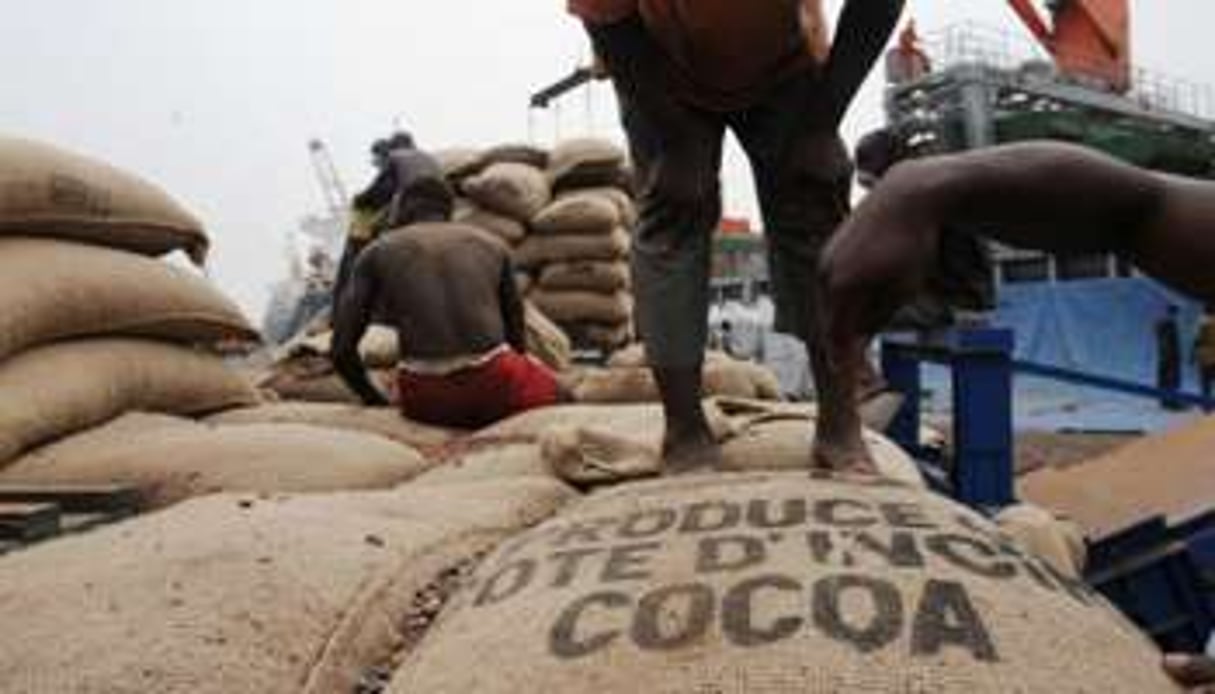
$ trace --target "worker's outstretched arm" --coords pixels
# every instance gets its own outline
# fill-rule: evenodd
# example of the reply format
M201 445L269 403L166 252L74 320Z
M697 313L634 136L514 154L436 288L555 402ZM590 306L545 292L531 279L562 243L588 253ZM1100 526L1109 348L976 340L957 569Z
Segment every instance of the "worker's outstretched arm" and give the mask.
M882 54L895 30L906 0L846 0L838 21L834 40L825 69L825 78L830 98L829 102L831 110L828 115L836 127L841 122L861 86Z
M331 350L333 364L340 377L367 406L384 406L389 402L369 379L359 351L359 345L370 324L375 290L374 281L369 270L367 257L356 263L346 287L337 299Z
M505 258L502 266L499 289L499 298L504 324L507 343L519 354L527 354L525 317L523 304L514 277L514 268L509 258Z

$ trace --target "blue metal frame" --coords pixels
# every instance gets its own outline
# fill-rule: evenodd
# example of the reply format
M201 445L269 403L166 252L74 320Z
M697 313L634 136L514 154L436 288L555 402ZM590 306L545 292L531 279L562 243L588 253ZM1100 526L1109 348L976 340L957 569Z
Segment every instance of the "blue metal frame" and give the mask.
M1006 329L976 329L948 333L937 343L927 344L903 338L890 337L882 345L883 372L890 387L904 395L906 402L888 432L895 441L914 453L919 453L921 362L947 365L951 371L954 418L953 422L954 462L947 475L949 490L953 497L969 505L982 508L998 508L1014 502L1013 479L1012 368L1013 333Z

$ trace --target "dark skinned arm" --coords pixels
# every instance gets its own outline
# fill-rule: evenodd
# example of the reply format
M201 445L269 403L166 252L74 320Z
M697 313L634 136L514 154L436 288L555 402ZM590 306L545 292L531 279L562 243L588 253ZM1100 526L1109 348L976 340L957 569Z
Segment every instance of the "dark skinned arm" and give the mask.
M356 262L363 249L370 243L366 240L347 238L339 264L333 291L333 311L334 321L339 311L339 303L346 286L349 282Z
M389 405L387 398L371 383L359 352L359 344L366 332L371 321L375 289L374 279L370 269L370 258L364 254L355 265L347 285L338 297L332 341L331 356L335 369L345 384L369 407Z
M824 77L829 96L828 100L830 111L827 116L833 126L838 127L863 83L886 48L895 30L906 0L847 0L842 10L830 53L824 69Z
M514 277L514 268L509 258L504 258L501 273L499 291L499 299L502 312L507 342L519 354L527 354L526 335L526 325L523 304Z

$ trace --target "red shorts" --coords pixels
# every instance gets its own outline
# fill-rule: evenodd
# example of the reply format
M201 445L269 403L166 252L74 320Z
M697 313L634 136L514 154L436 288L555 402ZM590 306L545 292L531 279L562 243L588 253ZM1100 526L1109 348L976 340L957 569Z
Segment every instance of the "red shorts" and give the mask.
M460 428L481 428L525 410L556 404L559 398L558 382L552 371L539 361L511 350L506 350L483 365L440 376L417 374L401 369L398 376L400 408L404 417L426 424Z

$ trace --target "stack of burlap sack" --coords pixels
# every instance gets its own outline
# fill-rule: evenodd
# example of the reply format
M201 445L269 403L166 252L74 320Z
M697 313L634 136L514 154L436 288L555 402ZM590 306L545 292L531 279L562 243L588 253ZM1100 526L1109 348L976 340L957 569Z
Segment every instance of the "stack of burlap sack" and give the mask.
M532 233L516 254L520 265L533 271L537 283L528 296L537 306L571 334L576 345L610 351L628 342L633 334L633 303L628 262L631 229L636 222L636 211L631 196L618 184L625 179L625 155L618 147L603 141L584 139L559 143L552 152L548 174L555 192L554 200L531 220Z
M0 483L78 485L116 482L139 486L149 506L165 505L192 496L220 490L279 491L386 487L424 471L426 460L410 441L433 442L439 434L403 424L390 426L375 414L323 411L259 414L261 399L247 377L219 354L256 341L257 335L236 306L221 294L195 268L156 257L179 250L201 265L209 244L201 224L160 189L126 172L43 144L0 137ZM197 419L246 407L238 421L212 423Z
M478 155L464 150L440 152L445 170L461 196L454 219L484 228L511 246L521 274L520 285L527 297L571 336L575 347L610 350L625 344L632 335L632 300L628 263L630 231L637 218L628 183L624 151L609 142L593 139L580 139L560 143L549 153L527 146L503 146Z
M94 533L49 543L0 560L0 602L21 601L0 642L0 691L252 693L366 691L414 692L635 691L676 692L892 691L999 692L1172 692L1151 645L1074 575L1042 559L980 515L927 492L907 456L875 433L868 436L888 480L806 475L813 410L780 404L717 400L708 403L730 473L624 484L583 496L557 478L563 459L603 470L656 452L663 424L657 405L567 406L523 414L449 446L441 464L409 483L387 491L293 496L219 495L192 501Z
M256 402L256 394L239 374L228 368L212 348L224 343L249 342L258 337L238 310L197 272L154 257L180 250L201 265L209 244L200 223L159 189L120 170L40 143L0 137L0 464L6 463L31 448L135 410L193 416Z

